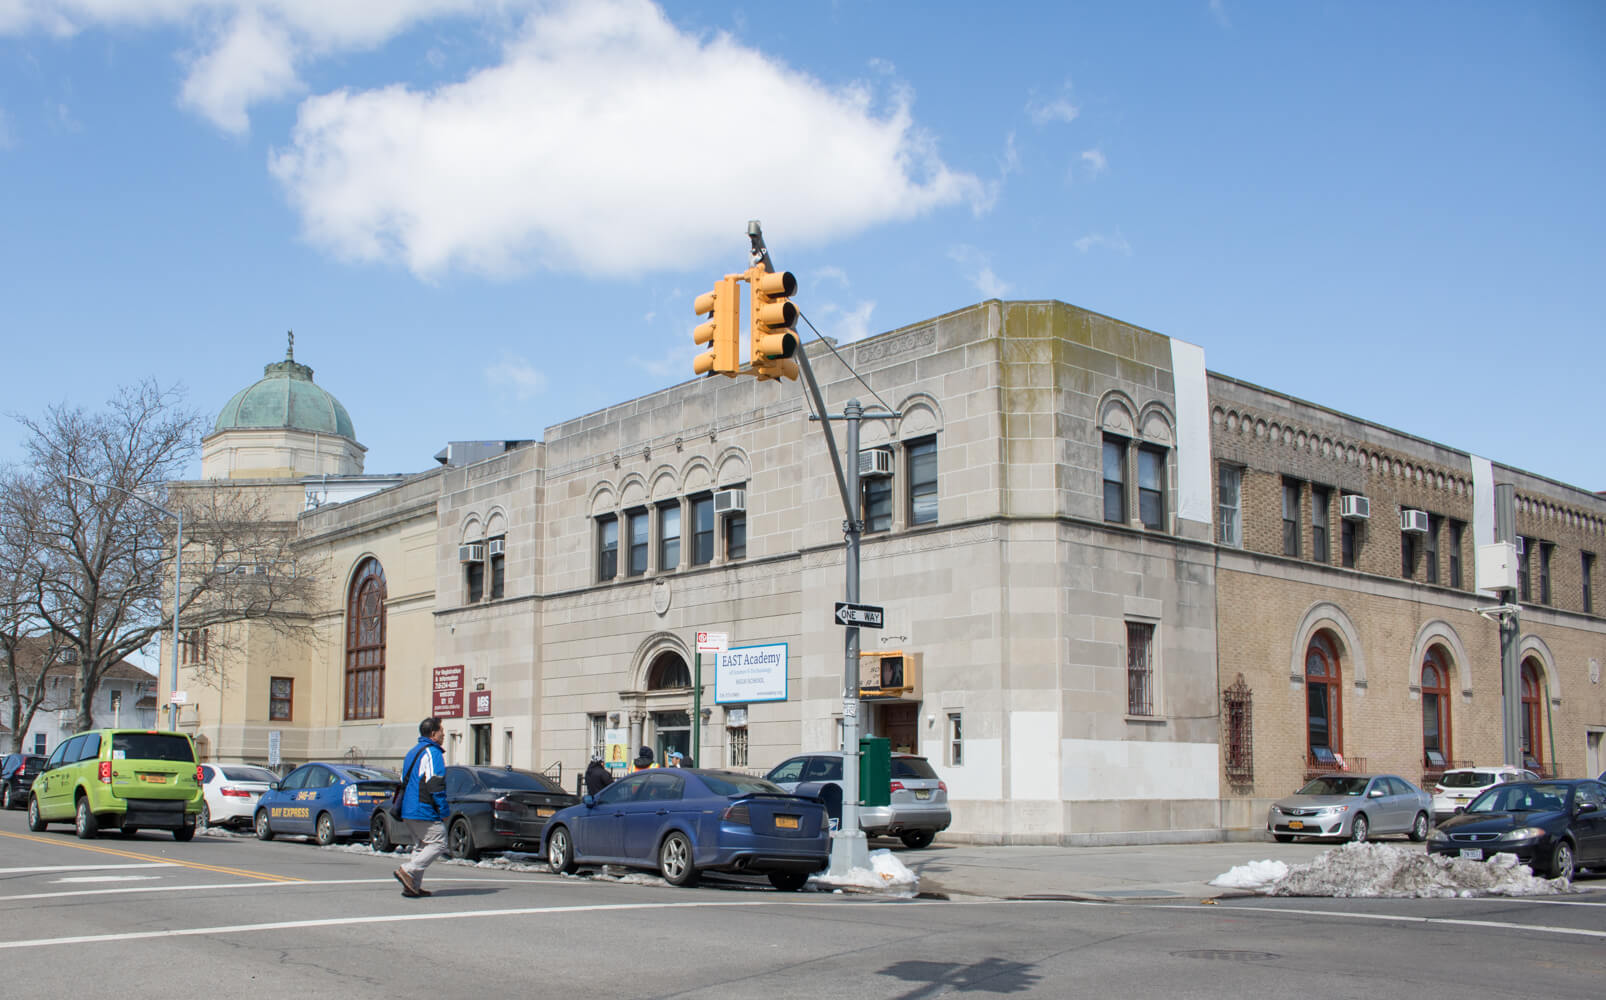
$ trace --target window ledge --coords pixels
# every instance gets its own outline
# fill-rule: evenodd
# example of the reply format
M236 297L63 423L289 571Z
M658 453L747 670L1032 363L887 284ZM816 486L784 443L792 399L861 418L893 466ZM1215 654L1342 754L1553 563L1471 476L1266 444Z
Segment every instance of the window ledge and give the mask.
M1164 716L1128 714L1124 716L1124 720L1129 723L1156 725L1165 725L1169 721Z

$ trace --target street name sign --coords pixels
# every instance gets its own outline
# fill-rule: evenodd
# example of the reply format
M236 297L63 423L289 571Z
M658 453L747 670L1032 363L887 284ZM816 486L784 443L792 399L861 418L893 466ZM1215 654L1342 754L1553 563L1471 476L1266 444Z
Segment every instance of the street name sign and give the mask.
M838 624L875 628L883 628L884 607L838 602L835 605L834 618Z

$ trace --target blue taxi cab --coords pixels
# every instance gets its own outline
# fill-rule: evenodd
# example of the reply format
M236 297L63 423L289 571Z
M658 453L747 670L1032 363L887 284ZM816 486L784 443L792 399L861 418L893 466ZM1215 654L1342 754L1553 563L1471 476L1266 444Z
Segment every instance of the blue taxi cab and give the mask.
M342 839L368 836L373 811L391 798L399 783L398 776L389 771L341 762L311 762L297 768L261 796L254 817L254 829L259 840L270 840L277 835L311 835L319 845L328 846Z

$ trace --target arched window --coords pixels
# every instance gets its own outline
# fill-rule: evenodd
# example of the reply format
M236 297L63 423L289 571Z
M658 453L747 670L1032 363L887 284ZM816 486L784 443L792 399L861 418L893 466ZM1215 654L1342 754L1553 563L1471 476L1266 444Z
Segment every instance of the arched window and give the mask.
M1451 725L1449 708L1448 669L1442 648L1434 645L1428 652L1423 662L1420 687L1422 700L1424 763L1429 768L1439 769L1447 766L1451 758Z
M1521 715L1521 745L1526 764L1543 766L1541 735L1541 687L1538 668L1534 660L1528 659L1523 662L1521 669L1522 710Z
M693 685L690 672L685 662L677 653L665 652L655 658L648 672L648 690L659 690L689 688Z
M368 557L359 566L350 585L346 615L345 701L344 719L374 719L383 717L386 626L385 610L386 588L384 573L377 560Z
M1328 763L1333 755L1342 754L1342 715L1340 685L1340 662L1336 647L1325 631L1313 637L1307 649L1306 666L1307 712L1307 740L1310 757L1313 762Z

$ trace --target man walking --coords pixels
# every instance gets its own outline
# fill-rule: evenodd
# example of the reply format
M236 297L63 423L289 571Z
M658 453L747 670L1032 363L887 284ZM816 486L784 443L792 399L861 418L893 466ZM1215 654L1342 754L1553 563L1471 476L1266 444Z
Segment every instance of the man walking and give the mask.
M444 728L440 719L432 716L420 722L420 739L404 759L403 770L404 790L401 807L401 816L416 846L411 858L392 874L403 885L403 895L410 898L426 897L432 894L421 887L424 870L446 853L444 821L450 812L445 792L445 764L441 745L444 739Z

